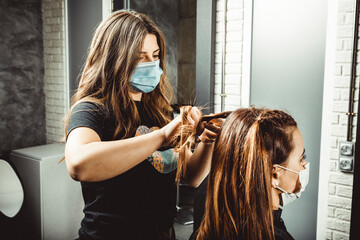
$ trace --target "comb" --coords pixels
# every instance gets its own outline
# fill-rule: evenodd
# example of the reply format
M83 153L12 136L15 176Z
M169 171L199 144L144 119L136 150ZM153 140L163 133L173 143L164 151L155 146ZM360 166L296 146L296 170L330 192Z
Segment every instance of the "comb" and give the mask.
M216 113L218 114L206 115L202 116L201 121L209 121L216 118L225 118L229 116L233 111L224 111L226 112Z

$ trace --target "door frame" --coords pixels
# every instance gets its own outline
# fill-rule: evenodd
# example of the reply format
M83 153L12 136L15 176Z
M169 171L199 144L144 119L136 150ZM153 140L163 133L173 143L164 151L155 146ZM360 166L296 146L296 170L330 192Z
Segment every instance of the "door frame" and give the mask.
M214 112L214 97L215 75L215 55L216 33L216 0L211 0L211 3L207 0L197 0L196 13L196 59L195 63L196 71L196 97L195 101L197 106L204 106L203 114L209 114Z
M353 184L352 203L351 210L350 231L350 240L353 240L360 239L360 230L359 226L360 218L360 205L358 204L360 200L360 145L360 119L358 116L357 121L357 126L355 145L354 165L353 180ZM358 104L358 109L360 109L360 101ZM360 94L359 92L359 96L360 98ZM355 163L358 162L358 164Z
M330 141L332 116L332 107L334 83L334 71L335 61L336 37L337 13L338 4L336 0L328 0L327 23L326 44L325 57L324 80L322 116L321 135L320 152L319 175L318 200L316 236L317 239L326 239L326 233L328 210L328 191L329 169L330 150L331 145Z
M242 52L243 52L242 66L241 89L241 107L249 107L250 103L251 79L251 63L252 53L253 23L253 8L254 0L244 0L244 19L243 42L243 48Z
M65 42L65 58L64 62L65 76L65 85L66 83L65 91L66 97L65 101L65 105L66 109L70 109L71 103L71 99L70 95L71 89L70 90L71 85L70 68L69 53L70 55L69 44L69 30L68 25L69 21L68 10L68 1L70 0L65 0L64 3L64 30L65 34L64 38ZM103 20L109 16L112 12L112 0L101 0L102 4L102 18Z

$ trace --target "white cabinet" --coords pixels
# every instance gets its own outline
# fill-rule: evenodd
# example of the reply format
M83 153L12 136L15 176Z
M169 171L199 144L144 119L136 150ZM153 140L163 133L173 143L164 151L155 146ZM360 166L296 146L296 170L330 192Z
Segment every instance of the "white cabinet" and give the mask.
M69 175L66 169L65 161L59 163L59 161L64 155L64 145L60 144L45 145L15 150L10 154L10 159L14 164L19 173L22 182L24 187L24 204L23 209L25 217L23 224L22 229L28 232L28 239L47 239L52 240L61 239L73 239L77 238L81 220L84 215L82 211L84 205L82 197L80 183L73 180Z

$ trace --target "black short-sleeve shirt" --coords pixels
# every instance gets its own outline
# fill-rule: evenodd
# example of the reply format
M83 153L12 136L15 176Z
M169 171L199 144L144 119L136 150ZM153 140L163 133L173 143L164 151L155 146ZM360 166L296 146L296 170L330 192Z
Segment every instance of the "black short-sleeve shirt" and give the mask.
M79 239L150 239L159 232L167 230L173 225L173 221L176 213L176 187L175 183L176 165L176 160L166 161L161 161L171 154L170 149L163 151L157 151L151 156L133 168L124 173L110 179L98 182L81 182L83 198L85 203L84 212L85 216L81 223L81 227L79 231ZM99 136L102 141L111 141L116 128L115 116L93 103L87 102L83 102L76 105L73 110L70 117L67 135L74 129L78 127L87 127L93 129ZM136 135L144 134L159 126L144 108L141 101L135 103L141 119Z

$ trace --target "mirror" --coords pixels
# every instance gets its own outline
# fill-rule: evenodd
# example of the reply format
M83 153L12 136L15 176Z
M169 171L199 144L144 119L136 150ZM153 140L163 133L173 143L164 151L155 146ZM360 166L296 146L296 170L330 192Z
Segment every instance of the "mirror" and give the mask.
M179 1L181 0L171 1L166 0L148 1L145 3L141 0L130 0L128 3L130 8L136 11L148 15L162 31L165 37L166 43L166 52L167 76L174 90L174 99L173 103L182 105L183 104L194 104L195 100L195 64L196 42L196 0Z
M151 1L131 0L127 1L119 0L113 0L113 11L119 10L129 7L134 10L148 15L160 28L164 34L166 41L167 76L174 90L174 104L193 104L195 101L195 65L196 43L196 30L197 12L196 14L197 0L182 1L178 0L174 1L163 0ZM69 79L69 99L77 88L80 75L87 55L87 51L94 31L101 20L105 17L100 9L105 8L101 1L95 0L80 0L76 1L67 1L68 49ZM127 2L127 6L123 3Z
M12 167L8 162L4 160L0 160L0 211L6 216L11 218L17 215L23 205L24 195L23 189L20 181L17 175Z

